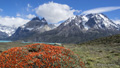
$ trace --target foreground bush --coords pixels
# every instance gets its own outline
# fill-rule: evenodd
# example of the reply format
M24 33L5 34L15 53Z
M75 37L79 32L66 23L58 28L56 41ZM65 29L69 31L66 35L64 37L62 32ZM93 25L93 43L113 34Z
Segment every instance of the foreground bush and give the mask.
M84 65L84 64L77 55L76 55L71 51L70 50L63 47L58 46L54 46L46 44L33 44L31 45L27 45L22 47L18 47L12 48L8 50L1 53L0 58L0 67L3 68L85 68Z

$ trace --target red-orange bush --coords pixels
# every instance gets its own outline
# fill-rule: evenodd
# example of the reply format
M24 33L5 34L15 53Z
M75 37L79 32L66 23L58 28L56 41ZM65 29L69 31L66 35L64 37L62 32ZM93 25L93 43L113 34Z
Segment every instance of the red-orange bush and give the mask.
M60 46L56 46L45 44L30 44L32 45L27 45L22 47L18 47L12 48L8 50L1 53L0 58L0 67L3 68L66 68L64 67L69 68L85 68L84 64L77 55L76 55L71 51L70 50Z

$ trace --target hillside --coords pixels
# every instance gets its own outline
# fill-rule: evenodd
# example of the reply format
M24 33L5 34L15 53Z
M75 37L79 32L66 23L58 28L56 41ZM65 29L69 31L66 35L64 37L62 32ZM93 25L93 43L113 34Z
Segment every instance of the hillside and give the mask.
M78 54L85 63L86 67L87 68L120 68L120 61L119 63L120 59L120 34L116 35L110 36L109 37L105 37L94 40L87 42L79 44L66 44L65 47L71 49L74 53Z
M94 45L99 44L120 44L120 34L116 35L114 35L106 37L103 37L98 39L92 40L81 44L89 44L93 45L94 43Z

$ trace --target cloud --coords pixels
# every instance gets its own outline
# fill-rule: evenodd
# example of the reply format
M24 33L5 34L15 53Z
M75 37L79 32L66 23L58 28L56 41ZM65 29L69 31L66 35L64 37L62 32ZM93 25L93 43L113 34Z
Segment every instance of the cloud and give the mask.
M120 6L116 7L103 7L92 9L88 10L83 12L82 14L86 14L95 13L100 13L107 12L120 9Z
M30 8L33 7L29 4L26 5Z
M21 14L17 13L16 16L18 17L30 19L34 18L36 16L33 14L27 14L29 15Z
M51 23L58 23L60 21L68 19L70 17L74 16L74 12L78 11L77 12L79 11L73 9L67 5L66 4L62 4L51 2L47 3L45 3L41 5L38 5L40 6L35 9L37 15L43 17L45 17L46 20Z
M18 12L16 15L17 16L19 16L17 17L21 16Z
M0 8L0 12L2 12L4 10Z
M35 15L30 14L25 16L28 17L26 18L30 19L35 17Z
M29 20L28 19L24 19L19 17L10 17L8 16L4 17L0 16L0 24L8 26L13 26L13 25L17 27L18 27L28 22Z
M117 24L120 24L120 19L113 19L112 21Z
M31 9L32 7L28 2L26 10L29 11L30 11L30 7Z

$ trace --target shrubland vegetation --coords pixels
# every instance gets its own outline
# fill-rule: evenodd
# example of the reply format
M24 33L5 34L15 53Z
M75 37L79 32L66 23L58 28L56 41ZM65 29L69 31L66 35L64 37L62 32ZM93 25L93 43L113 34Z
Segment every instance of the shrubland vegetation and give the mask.
M70 50L60 46L56 46L45 44L41 44L37 43L39 44L33 44L20 47L16 47L9 49L8 50L1 53L0 58L0 67L5 68L10 68L8 67L13 68L85 68L84 64L78 56L76 55Z

